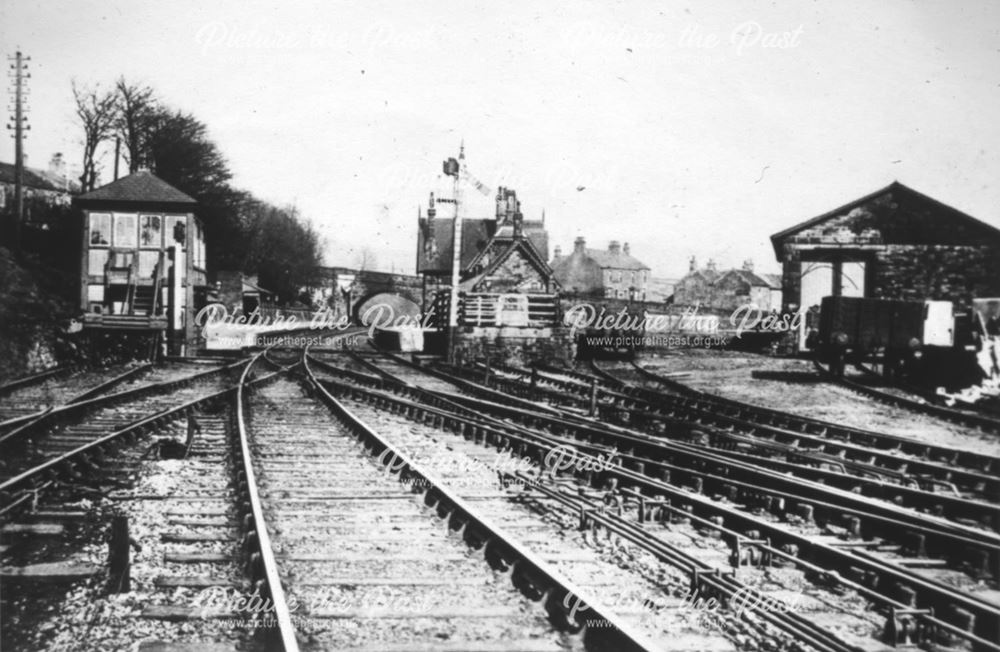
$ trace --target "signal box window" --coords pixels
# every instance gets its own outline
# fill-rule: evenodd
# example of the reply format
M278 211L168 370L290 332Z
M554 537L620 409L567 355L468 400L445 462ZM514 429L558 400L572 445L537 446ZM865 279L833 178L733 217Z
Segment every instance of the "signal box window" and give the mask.
M114 246L117 248L135 248L137 245L137 216L134 214L115 214L114 225Z
M91 246L109 246L111 241L111 215L102 213L94 213L90 215L90 239L89 241Z
M158 215L142 215L140 222L140 245L145 248L154 248L159 249L162 245L162 218Z

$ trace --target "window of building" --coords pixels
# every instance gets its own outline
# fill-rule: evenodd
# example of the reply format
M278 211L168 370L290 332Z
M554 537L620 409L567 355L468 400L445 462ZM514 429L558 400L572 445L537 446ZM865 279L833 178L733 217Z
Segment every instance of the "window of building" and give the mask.
M204 230L202 225L196 221L195 224L195 237L193 259L193 265L204 270L205 264L205 253Z
M97 248L99 249L90 249L88 257L88 274L92 276L103 276L105 273L105 267L109 261L109 249Z
M161 216L157 215L142 215L140 219L140 246L147 248L156 248L158 249L162 247L163 220Z
M111 242L111 215L104 213L90 213L90 242L91 246L109 246Z
M138 237L137 222L137 215L132 213L116 213L114 216L114 239L113 243L116 248L136 248Z
M166 215L164 222L164 238L166 247L177 246L183 249L186 244L185 221L185 216L181 215Z

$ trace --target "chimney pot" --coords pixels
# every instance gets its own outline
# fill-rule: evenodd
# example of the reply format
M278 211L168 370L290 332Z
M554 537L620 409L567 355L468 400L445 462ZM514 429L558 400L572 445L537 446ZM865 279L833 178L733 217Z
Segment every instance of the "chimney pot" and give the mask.
M689 263L689 272L695 272L697 269L697 263L696 258L695 256L691 256Z
M618 241L610 241L608 250L612 254L617 256L620 252L620 245Z
M754 265L752 259L746 259L743 264L743 269L744 271L753 272L754 268Z
M622 250L625 255L630 255L630 248L629 243L625 242L623 245Z
M574 242L574 253L584 253L586 243L585 238L581 236L576 238Z

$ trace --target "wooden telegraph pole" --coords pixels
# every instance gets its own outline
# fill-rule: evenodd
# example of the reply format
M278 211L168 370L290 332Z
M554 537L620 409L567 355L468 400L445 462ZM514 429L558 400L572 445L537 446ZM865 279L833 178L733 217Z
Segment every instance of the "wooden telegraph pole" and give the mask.
M21 230L24 213L24 199L23 195L24 175L23 146L24 132L30 130L26 115L28 108L25 104L25 98L28 93L25 81L31 76L26 71L29 58L24 56L18 50L13 57L8 56L13 73L8 72L8 76L12 77L14 81L14 87L12 92L14 96L13 117L13 124L8 123L7 128L13 131L13 137L15 141L15 212L13 217L11 246L15 255L19 255L21 248Z

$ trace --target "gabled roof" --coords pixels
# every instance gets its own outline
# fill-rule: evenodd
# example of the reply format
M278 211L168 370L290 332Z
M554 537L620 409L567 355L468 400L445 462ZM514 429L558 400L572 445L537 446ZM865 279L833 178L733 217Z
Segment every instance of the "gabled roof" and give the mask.
M616 269L637 270L650 269L649 267L629 254L622 252L615 254L607 250L589 249L585 249L586 255L593 259L602 269L607 268Z
M501 247L506 246L499 255L494 256L487 266L483 273L484 277L490 275L512 255L514 251L520 251L543 277L558 285L553 276L553 271L528 238L524 237L520 238L497 235L491 243ZM482 253L472 262L472 266L476 265L482 257Z
M60 179L58 176L47 171L33 168L25 167L23 179L26 188L47 191L67 193L76 188L72 181ZM0 183L15 184L15 165L11 163L0 162Z
M782 275L778 274L772 274L760 274L759 276L763 279L768 282L769 286L773 289L782 289L783 283Z
M100 187L77 198L77 202L120 202L184 204L193 205L197 203L195 199L175 188L150 172L142 170Z
M454 229L454 218L419 218L417 264L417 274L439 274L450 273L453 254L452 244ZM496 233L496 218L462 218L462 229L461 270L466 271L487 247ZM548 249L548 235L541 221L525 220L523 224L523 233L538 253L544 257Z
M772 274L758 274L752 271L744 269L736 269L734 268L726 271L716 277L716 281L721 280L721 278L730 275L734 275L738 276L753 287L766 287L774 289L781 289L781 281L780 276Z
M917 208L933 211L933 218L946 219L955 224L963 224L978 237L995 239L1000 243L1000 230L969 215L906 186L896 180L887 186L851 202L774 234L770 237L777 257L781 258L781 243L791 236L827 221L847 215L851 212L884 197L891 197L896 205L892 217L898 220L907 220ZM902 224L899 231L913 231L909 224ZM953 244L949 243L920 242L923 244Z

